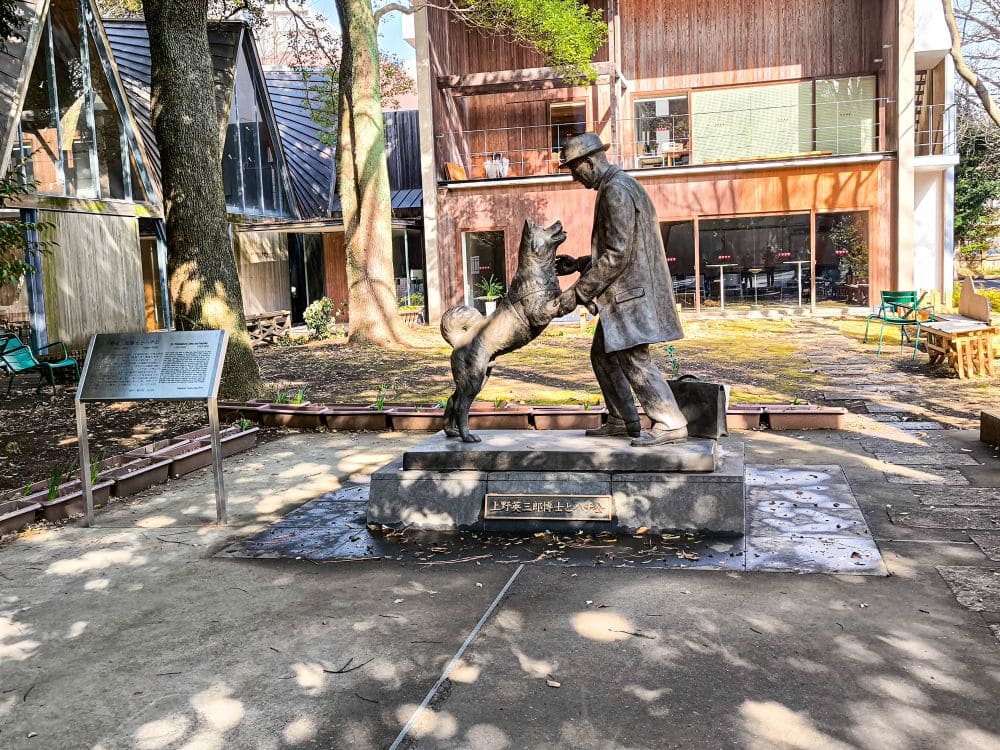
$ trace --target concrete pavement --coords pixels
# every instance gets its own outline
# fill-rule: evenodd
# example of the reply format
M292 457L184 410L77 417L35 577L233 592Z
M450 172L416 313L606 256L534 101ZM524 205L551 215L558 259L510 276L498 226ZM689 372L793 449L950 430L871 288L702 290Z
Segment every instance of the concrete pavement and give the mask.
M517 567L484 562L434 566L395 561L319 564L305 560L234 560L212 557L236 536L256 533L301 502L363 477L420 436L394 434L291 434L226 464L233 522L228 529L199 525L213 515L211 474L203 471L99 514L97 529L71 526L26 536L0 549L0 746L7 748L388 748ZM858 433L761 433L745 433L748 464L838 464L843 466L892 576L876 577L526 566L399 747L438 748L929 748L1000 748L1000 645L988 626L1000 620L1000 606L983 590L981 612L960 605L935 566L970 567L1000 573L964 529L914 526L905 519L931 506L913 487L889 484L886 474L924 478L919 469L890 466L862 448ZM951 431L940 440L982 462L964 469L974 486L1000 486L996 459L968 433Z

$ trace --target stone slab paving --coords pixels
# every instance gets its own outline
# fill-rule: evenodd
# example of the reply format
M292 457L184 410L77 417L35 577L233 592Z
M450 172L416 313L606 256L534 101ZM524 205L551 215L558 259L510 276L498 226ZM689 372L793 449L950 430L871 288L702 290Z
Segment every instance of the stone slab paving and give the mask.
M217 554L221 557L272 559L280 558L307 559L316 562L387 559L433 565L467 562L526 563L542 565L630 567L885 575L887 570L841 467L833 465L795 467L770 465L747 467L747 536L737 539L687 534L656 536L541 532L522 535L478 533L436 534L428 532L371 530L366 523L367 485L349 487L312 500L262 532L231 544Z
M888 512L893 522L900 525L916 528L976 530L1000 530L1000 510L984 508L967 508L949 507L907 511L889 508Z
M911 404L894 401L887 401L883 402L875 401L865 402L865 407L870 414L879 414L890 413L894 414L901 413L911 413L921 411L920 407Z
M992 533L978 533L969 535L973 541L992 562L1000 562L1000 534Z
M995 623L991 623L989 626L995 637L997 638L998 642L1000 642L1000 624Z
M910 485L938 484L957 485L968 485L969 481L959 470L946 468L932 467L909 467L907 473L892 473L886 472L887 481L891 484Z
M932 431L948 429L946 425L938 422L928 421L902 421L893 426L899 429L910 431Z
M902 417L894 413L886 413L880 414L876 413L867 415L873 420L879 422L900 422Z
M974 612L1000 612L1000 570L968 566L938 566L937 570L953 592L959 604Z
M911 489L922 504L934 506L969 506L992 507L1000 508L1000 488L966 487L959 488L939 487L915 487Z
M982 465L974 457L966 453L929 451L918 448L912 452L876 452L875 456L878 460L898 465L911 466L937 466L950 467L968 465Z

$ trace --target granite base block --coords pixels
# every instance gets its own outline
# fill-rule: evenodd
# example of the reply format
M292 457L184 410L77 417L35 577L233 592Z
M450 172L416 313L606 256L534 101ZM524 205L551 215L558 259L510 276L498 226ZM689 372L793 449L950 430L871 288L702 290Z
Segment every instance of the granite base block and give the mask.
M510 471L406 469L401 458L379 469L372 477L368 507L368 523L397 528L405 527L439 531L466 530L507 530L517 532L547 529L555 531L582 529L629 533L644 527L650 532L699 531L722 535L744 534L744 456L742 440L730 438L720 441L718 469L711 472L615 472L613 464L603 471ZM487 493L517 496L611 495L613 516L610 522L524 519L485 520L484 507Z

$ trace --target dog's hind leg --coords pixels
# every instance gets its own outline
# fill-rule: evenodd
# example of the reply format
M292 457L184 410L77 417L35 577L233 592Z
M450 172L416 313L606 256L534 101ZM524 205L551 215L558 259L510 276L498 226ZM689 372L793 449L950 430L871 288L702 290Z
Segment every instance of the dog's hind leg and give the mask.
M470 408L474 400L482 390L488 379L492 368L488 366L483 369L471 368L466 371L456 390L456 411L459 434L464 442L481 442L480 438L470 432L468 425Z
M445 409L443 429L446 435L451 438L459 437L460 433L457 423L456 412L456 404L455 406L457 392L449 396Z

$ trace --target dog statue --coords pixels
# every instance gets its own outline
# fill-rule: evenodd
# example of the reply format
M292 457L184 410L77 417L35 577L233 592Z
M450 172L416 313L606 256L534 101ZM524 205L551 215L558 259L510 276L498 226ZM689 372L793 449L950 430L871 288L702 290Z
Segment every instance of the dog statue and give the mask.
M450 437L460 437L465 442L480 442L480 438L469 432L468 424L470 407L487 382L497 357L520 348L537 337L558 313L560 286L557 278L555 256L556 250L567 238L559 221L545 228L526 220L523 230L518 255L518 268L510 284L506 297L501 300L492 314L486 317L475 309L464 305L453 306L442 316L441 327L442 336L453 347L451 366L455 389L445 408L444 431Z

